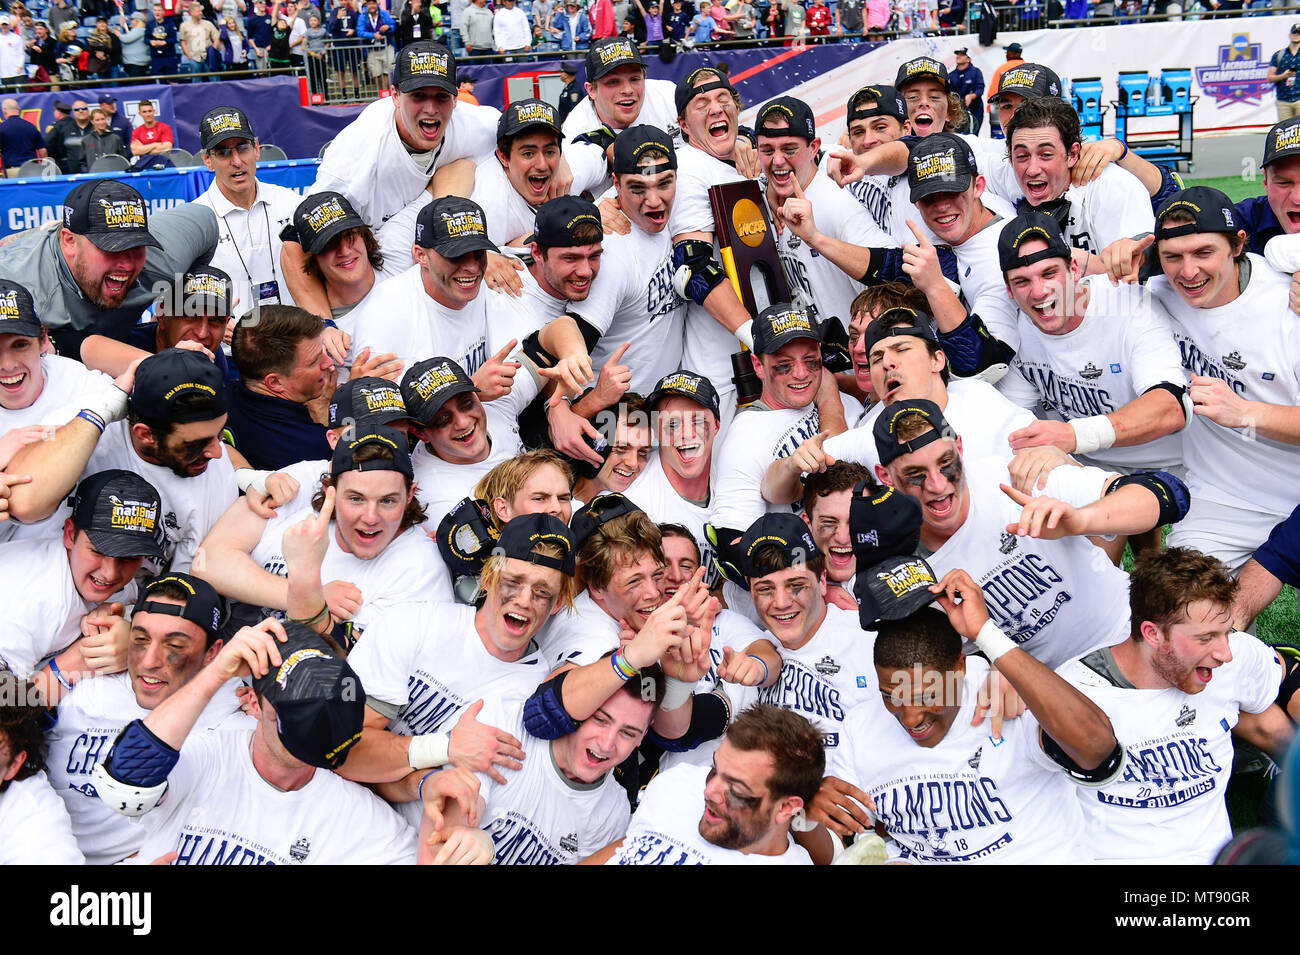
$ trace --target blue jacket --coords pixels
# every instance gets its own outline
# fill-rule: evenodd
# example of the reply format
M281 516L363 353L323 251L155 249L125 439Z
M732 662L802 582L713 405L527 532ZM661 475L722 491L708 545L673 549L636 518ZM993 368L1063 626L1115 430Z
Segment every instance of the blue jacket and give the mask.
M587 47L591 37L591 29L590 22L585 12L581 13L578 22L578 32L576 38L573 33L567 12L562 8L557 10L551 22L551 27L562 30L562 35L559 40L561 50L570 50ZM551 34L552 40L555 35Z
M1263 255L1264 247L1271 238L1285 233L1269 204L1266 196L1256 196L1247 198L1237 203L1235 208L1239 218L1239 227L1245 229L1248 236L1247 251Z
M378 11L381 25L385 25L389 28L387 32L383 34L390 46L396 47L396 38L397 30L395 21L387 11L381 8ZM368 12L362 11L358 16L357 32L358 36L364 39L373 39L377 33L370 25Z

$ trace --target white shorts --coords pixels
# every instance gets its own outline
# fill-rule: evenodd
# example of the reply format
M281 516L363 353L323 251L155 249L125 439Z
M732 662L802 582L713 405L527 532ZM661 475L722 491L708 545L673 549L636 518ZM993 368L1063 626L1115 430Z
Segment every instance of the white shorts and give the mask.
M367 61L368 70L371 77L377 79L387 76L392 72L395 61L395 56L391 45L386 44L382 47L374 49L368 54Z
M1166 542L1166 546L1191 548L1219 559L1236 575L1258 547L1265 541L1274 527L1289 516L1236 507L1199 498L1193 486L1191 507L1186 517L1172 528Z

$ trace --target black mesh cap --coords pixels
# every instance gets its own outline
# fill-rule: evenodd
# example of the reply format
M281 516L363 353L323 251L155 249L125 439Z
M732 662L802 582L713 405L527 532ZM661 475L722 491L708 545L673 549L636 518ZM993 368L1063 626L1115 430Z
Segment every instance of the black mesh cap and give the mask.
M917 500L892 488L860 482L854 489L851 497L849 522L850 542L859 568L871 566L888 557L907 556L914 554L919 543L922 523L922 508Z
M495 549L505 557L516 559L559 570L568 577L575 573L577 545L569 526L550 514L538 513L517 516L503 527ZM561 548L564 556L558 558L534 553L533 549L542 542L549 542Z
M762 310L754 321L753 330L754 354L773 354L790 342L800 339L809 339L821 343L825 329L807 311L787 303L775 303Z
M933 80L939 82L947 92L951 89L947 67L943 63L932 57L923 56L915 58L904 63L898 69L894 84L895 88L901 91L908 85L922 79Z
M939 132L910 143L907 173L910 200L915 203L922 198L939 193L961 193L969 189L978 173L975 157L969 145L956 134Z
M1052 216L1038 212L1029 212L1017 216L1005 225L999 235L997 247L1000 267L1004 273L1050 258L1063 258L1070 262L1072 254L1062 235L1058 223ZM1047 248L1033 253L1025 254L1020 251L1023 245L1032 241L1041 241L1047 243Z
M208 582L189 574L176 572L157 577L145 583L139 594L133 613L161 613L182 618L199 626L211 640L219 636L228 616L228 604ZM164 587L178 588L186 594L185 603L181 605L158 602L157 591Z
M278 733L282 744L291 755L308 765L331 769L343 764L352 746L360 739L365 715L366 695L359 678L347 662L339 658L325 639L302 624L286 622L282 625L289 640L277 644L282 663L272 667L266 675L253 680L253 687L276 711Z
M590 238L579 240L573 231L583 223L595 227L597 236L604 237L599 211L593 203L578 196L561 196L544 203L537 208L535 219L535 231L531 239L543 247L554 248L593 244Z
M161 558L165 556L160 496L154 486L140 476L126 470L110 469L84 478L74 491L71 517L75 527L86 532L96 550L108 557L144 557Z
M1062 84L1058 75L1047 66L1034 63L1022 63L1004 72L999 79L998 87L988 102L995 102L1004 93L1016 93L1027 99L1040 98L1051 96L1060 97L1062 93Z
M718 67L709 66L697 68L677 83L675 91L675 105L677 114L680 118L694 97L719 89L724 89L736 93L727 76L720 71ZM706 82L696 85L696 81L704 77L712 77Z
M350 426L359 429L389 424L403 420L414 420L407 411L401 390L390 381L376 377L364 377L351 379L334 391L328 410L327 427L332 429Z
M457 74L455 57L447 47L440 43L422 41L407 44L397 54L392 80L392 85L402 93L408 93L420 88L433 87L445 90L454 95L458 92Z
M440 522L435 535L435 540L444 561L455 576L473 576L481 573L485 560L491 553L501 535L487 503L479 499L467 497L458 502Z
M1169 238L1198 233L1215 232L1234 235L1242 228L1236 219L1235 209L1231 200L1222 191L1209 187L1197 186L1185 189L1173 195L1160 208L1156 217L1156 239ZM1164 218L1174 211L1182 211L1191 215L1194 222L1167 226L1163 224Z
M769 137L796 136L804 138L810 142L816 138L815 118L811 109L804 101L788 96L781 96L770 101L762 106L756 116L754 131L758 138Z
M614 140L612 163L612 171L617 174L634 174L653 175L677 168L677 157L672 138L664 131L651 125L635 125L621 131ZM667 160L650 161L642 158L645 153L652 150L666 154Z
M878 416L873 427L873 435L880 463L886 465L903 455L918 451L934 441L946 437L955 437L955 433L947 422L937 404L925 399L908 399L895 402L885 407ZM897 435L898 426L905 415L919 415L932 425L933 429L909 441L901 441Z
M402 397L409 414L415 421L430 425L446 401L460 394L479 391L472 379L457 362L445 357L436 357L418 362L409 369L402 378L401 387Z
M1262 165L1266 167L1275 161L1300 154L1300 117L1294 117L1275 124L1267 133Z
M199 352L173 347L145 358L137 367L129 405L145 422L169 422L175 424L214 420L227 412L225 385L222 373L212 360Z
M162 249L162 245L148 231L148 207L140 193L130 186L113 179L96 179L79 184L66 196L63 211L63 226L73 233L84 236L100 249L111 254L145 246Z
M206 315L230 318L234 299L233 281L227 273L211 265L203 265L192 268L184 274L182 290L182 315Z
M679 370L661 378L647 397L647 404L652 410L661 401L672 396L682 396L693 401L712 412L715 418L720 420L720 398L710 380L704 376L688 370Z
M27 287L8 279L0 278L0 334L12 334L29 337L39 337L42 332L42 325L36 313L33 298Z
M452 259L478 251L497 251L497 246L488 239L485 214L478 204L469 199L453 196L443 196L424 206L416 218L415 244L435 252L445 258Z
M644 68L644 61L641 56L637 44L631 39L619 36L596 41L591 44L586 54L585 61L587 82L593 83L613 70L626 65L635 65Z
M232 106L220 106L207 111L200 121L200 143L202 151L206 151L231 138L252 141L257 140L251 121L242 109Z
M765 573L756 566L755 559L759 551L773 546L780 549L783 567L788 568L802 565L822 554L811 535L808 525L800 518L790 513L767 513L755 521L742 537L736 549L741 571L745 577L751 579L760 577Z
M846 122L851 122L858 119L867 119L879 116L892 117L904 123L909 119L906 104L900 92L894 86L879 84L863 87L856 91L849 101ZM875 105L871 107L856 105L867 99L875 100Z
M361 472L383 470L395 471L409 478L414 476L406 436L392 428L378 426L359 431L355 439L348 441L340 440L336 446L331 460L331 474L335 477L350 470ZM382 446L390 452L390 456L358 461L356 456L360 450L371 445Z
M339 193L326 191L310 195L301 202L295 211L293 222L293 231L305 252L319 255L335 237L351 229L364 227L365 223L345 196Z
M888 558L856 575L853 587L854 594L859 603L859 621L864 630L872 630L880 620L899 620L907 617L934 601L937 597L929 589L938 583L934 571L924 559L912 556L898 556Z
M583 508L572 515L569 525L575 548L581 547L584 541L606 523L619 517L642 510L637 505L620 493L608 492L597 496Z
M513 101L502 113L497 126L497 140L517 134L534 127L541 128L552 132L558 136L562 134L557 111L554 106L539 99L531 98Z

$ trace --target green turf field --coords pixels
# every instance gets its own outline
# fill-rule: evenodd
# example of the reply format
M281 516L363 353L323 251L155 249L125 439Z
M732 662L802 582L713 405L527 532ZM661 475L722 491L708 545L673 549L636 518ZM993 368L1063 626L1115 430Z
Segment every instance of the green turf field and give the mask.
M1218 189L1225 193L1234 203L1251 196L1260 195L1263 191L1262 183L1257 179L1244 179L1240 176L1232 176L1213 178L1191 178L1184 174L1183 178L1186 186L1206 186Z

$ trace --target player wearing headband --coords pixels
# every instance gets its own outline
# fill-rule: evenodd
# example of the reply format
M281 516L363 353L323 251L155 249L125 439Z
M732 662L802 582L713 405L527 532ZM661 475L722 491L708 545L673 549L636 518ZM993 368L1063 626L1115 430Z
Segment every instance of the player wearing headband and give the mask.
M126 672L95 680L82 680L58 704L57 723L49 733L50 779L67 807L78 844L89 864L113 864L137 852L146 832L99 801L92 780L93 770L107 757L113 742L129 722L142 718L194 678L221 651L226 616L225 603L209 584L188 574L170 574L144 583L131 617ZM199 728L242 728L248 718L241 715L233 683L214 696L197 719Z

